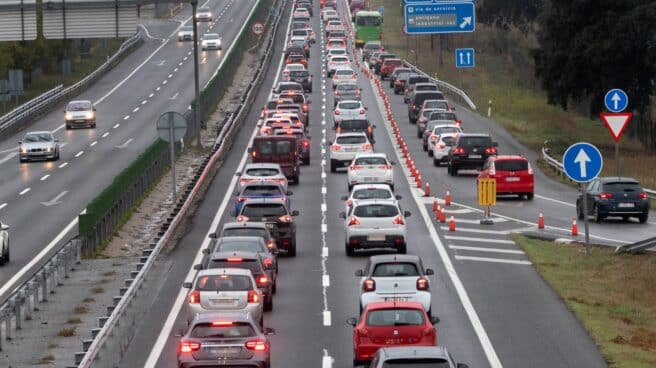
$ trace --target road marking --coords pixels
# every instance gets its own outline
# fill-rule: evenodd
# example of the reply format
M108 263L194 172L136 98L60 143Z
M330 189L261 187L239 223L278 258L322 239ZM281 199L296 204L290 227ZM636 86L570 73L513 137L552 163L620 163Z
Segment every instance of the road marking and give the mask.
M460 208L462 209L445 209L445 211L443 212L450 214L466 214L474 212L470 209L464 208ZM413 177L411 176L410 176L411 178Z
M46 202L41 202L41 204L47 207L48 207L62 203L60 200L60 199L68 193L68 191L64 191L51 200Z
M48 174L44 175L44 176L40 178L40 181L43 181L49 178L50 176L50 174Z
M130 117L130 115L126 115L123 119L124 121L129 119Z
M147 100L143 100L141 103L141 105L145 105L147 102Z
M65 162L63 163L58 166L59 168L63 168L67 166L68 164L68 162Z
M532 263L528 261L518 260L500 259L494 258L478 257L462 256L456 255L454 259L460 260L464 260L484 262L497 263L513 264L522 265L531 265Z
M333 359L332 357L328 355L328 353L327 349L323 349L324 353L324 355L322 358L322 367L320 368L332 368L333 363Z
M164 85L165 85L169 82L166 80L165 80L161 83Z
M0 204L0 210L4 208L9 204L7 203L4 203Z
M82 150L78 152L74 157L77 158L84 154L84 150L83 152Z
M17 152L13 152L1 159L0 160L0 164L2 164L6 162L19 155L19 153Z
M111 132L105 132L101 137L103 138L107 137L110 133Z
M149 98L152 98L154 95L154 93L150 93L149 96Z
M322 285L323 287L327 287L330 286L330 278L328 274L322 276Z
M65 142L61 144L60 147L61 148L66 147L64 146L68 145L68 142Z
M90 147L91 147L95 146L98 142L97 141L93 141L90 145Z
M19 193L19 196L21 196L29 192L30 190L31 192L31 188L29 187L27 188L26 188Z
M161 88L159 85L156 89L156 91L160 91L161 89Z
M120 123L117 123L111 128L116 129L120 127Z
M325 310L324 312L323 310L323 326L331 326L332 324L331 317L331 313L329 310Z
M178 71L179 70L176 66L176 69L175 67L173 71L174 73Z
M522 255L526 253L520 250L514 250L495 248L472 247L468 246L449 245L449 248L457 250L476 251L484 252L501 253L514 254L518 254Z
M50 132L53 134L54 134L60 130L64 128L65 128L65 124L62 124L52 131Z
M456 231L463 232L480 233L484 234L505 235L509 234L510 232L511 231L501 230L490 230L478 229L459 227ZM441 230L448 231L448 226L441 226L440 228ZM459 220L455 219L456 223L460 221Z
M480 219L471 219L457 218L456 221L459 225L461 223L470 224L480 224ZM490 218L494 223L499 223L506 222L509 220L502 218ZM422 190L422 194L423 196L423 192Z
M139 111L139 107L136 107L133 109L133 113L135 113Z
M120 145L116 146L115 147L119 149L123 149L124 148L128 146L126 145L128 145L134 140L131 138L127 140L127 141Z
M543 196L535 194L534 193L534 197L537 198L553 202L568 206L572 207L576 207L576 205L571 203L558 200Z
M515 242L511 240L499 239L480 238L476 237L469 237L459 236L445 235L444 238L450 240L460 240L476 242L494 243L503 244L515 244Z
M177 99L178 95L179 97L179 92L177 92L168 99L173 100Z
M7 149L7 150L0 151L0 153L5 153L15 151L19 150L18 149L18 147L14 147L16 148Z

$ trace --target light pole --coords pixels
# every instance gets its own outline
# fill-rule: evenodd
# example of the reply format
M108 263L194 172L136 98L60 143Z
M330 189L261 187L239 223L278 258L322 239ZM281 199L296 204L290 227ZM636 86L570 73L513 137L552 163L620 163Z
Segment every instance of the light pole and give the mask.
M200 112L199 87L199 71L198 48L198 31L196 14L197 10L197 0L191 0L192 11L193 33L193 43L194 65L195 98L194 119L194 126L197 133L196 141L198 148L202 148L201 135Z

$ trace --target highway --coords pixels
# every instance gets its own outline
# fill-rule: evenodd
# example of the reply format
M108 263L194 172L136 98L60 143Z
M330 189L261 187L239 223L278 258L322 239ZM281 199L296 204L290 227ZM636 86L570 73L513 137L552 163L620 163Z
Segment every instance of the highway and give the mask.
M26 129L0 142L0 219L11 226L11 262L0 268L0 298L4 299L9 291L28 276L26 265L38 264L42 258L37 256L51 254L56 246L77 233L77 214L157 137L155 124L160 114L167 111L185 112L194 96L192 43L177 41L177 28L184 24L190 24L191 12L188 6L172 20L148 20L139 28L144 35L144 44L77 98L91 100L97 107L97 129L64 130L62 106L43 116ZM214 31L220 34L225 42L223 51L201 52L200 78L201 88L215 72L224 54L243 25L255 3L255 0L227 1L210 0L206 2L216 16L213 23L199 23L199 32ZM60 161L54 162L18 163L17 145L26 131L47 130L54 132L62 147Z
M420 255L425 266L436 270L431 279L433 313L442 319L437 326L439 344L447 346L456 359L473 367L601 367L607 366L593 342L559 298L534 270L522 252L508 237L509 230L533 227L539 211L544 211L548 225L569 229L573 213L574 190L537 174L539 197L532 202L502 201L494 210L496 223L490 228L479 225L480 214L476 211L473 177L448 178L445 168L434 168L414 138L415 128L409 124L400 96L390 96L405 138L424 177L428 178L435 194L450 189L455 203L448 211L459 220L456 233L447 231L431 217L429 200L422 198L400 163L395 168L396 193L402 195L401 206L413 214L408 220L408 253ZM352 328L345 323L347 318L357 316L359 289L354 271L364 266L367 256L345 257L343 221L338 215L343 209L342 195L347 194L345 173L330 174L322 163L328 142L333 139L331 82L324 79L319 41L311 50L310 69L315 77L310 116L310 135L312 139L312 166L303 166L300 184L293 187L292 206L302 214L297 218L297 258L281 259L277 293L274 298L274 310L265 314L265 326L274 328L277 333L272 339L272 367L352 367ZM150 313L140 325L119 366L124 367L175 367L179 339L174 334L186 326L184 304L187 289L180 288L183 282L192 280L195 272L191 267L202 259L201 251L209 242L207 235L219 228L221 223L233 220L225 209L231 207L236 175L247 161L246 148L253 136L260 109L269 96L268 92L278 79L285 34L278 33L275 60L232 151L215 177L186 234L164 261L170 268L163 279L153 282L159 293L148 309ZM377 125L375 151L385 153L398 163L401 159L382 114L381 103L365 73L359 72L358 82L363 89L362 100L368 108L367 116ZM499 142L500 152L523 152L533 160L536 156L517 144L497 124L460 107L458 111L467 131L491 131ZM612 238L620 227L622 239L637 239L653 230L653 225L606 224L591 227L598 236ZM318 3L312 23L317 35L321 34Z

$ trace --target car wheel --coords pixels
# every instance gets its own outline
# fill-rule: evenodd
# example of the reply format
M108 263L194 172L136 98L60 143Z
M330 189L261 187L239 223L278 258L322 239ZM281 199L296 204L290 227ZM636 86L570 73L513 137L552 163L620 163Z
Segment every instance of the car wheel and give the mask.
M350 257L353 256L354 256L354 249L351 247L350 247L348 243L345 243L345 249L346 255Z
M293 180L294 184L298 185L300 181L300 176L297 174L292 177L292 182Z
M418 128L417 131L417 138L422 138L422 133Z
M405 243L401 244L403 245L398 246L397 251L401 254L406 254L407 252L407 244Z
M305 161L303 162L307 165L310 165L311 160L310 157L307 157Z
M19 163L23 163L27 161L21 157L19 157Z
M291 243L288 250L287 255L289 257L295 257L296 255L296 240L294 239Z
M347 188L349 193L351 192L353 186L349 184L347 184Z
M272 311L273 307L273 296L270 296L268 300L265 299L264 306L264 310L267 311Z
M96 128L96 123L94 123L89 126L92 128Z
M433 158L433 165L436 167L440 166L440 160L439 160L435 158Z
M646 223L648 219L648 213L644 213L639 216L638 217L639 222L642 223ZM7 259L8 261L8 258Z
M275 281L274 280L272 288L272 292L275 294L277 291L277 282Z
M362 363L362 362L356 359L353 359L353 366L356 367L364 365Z
M391 184L390 187L390 188L394 193L395 188L394 184Z
M534 196L534 193L530 192L528 193L526 193L526 199L529 200L533 200Z
M598 206L595 205L593 209L593 214L594 220L596 223L600 223L603 219L602 215L599 212Z
M428 150L428 152L427 152L429 157L433 157L433 153L434 154L432 150Z
M331 161L330 168L331 173L335 173L337 168L337 166L335 162L333 161Z

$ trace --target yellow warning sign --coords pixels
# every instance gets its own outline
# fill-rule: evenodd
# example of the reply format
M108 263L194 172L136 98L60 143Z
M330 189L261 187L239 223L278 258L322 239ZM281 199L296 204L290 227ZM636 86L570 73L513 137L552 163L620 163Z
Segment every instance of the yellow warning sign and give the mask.
M478 179L478 202L479 206L491 206L496 204L496 179L491 179Z

